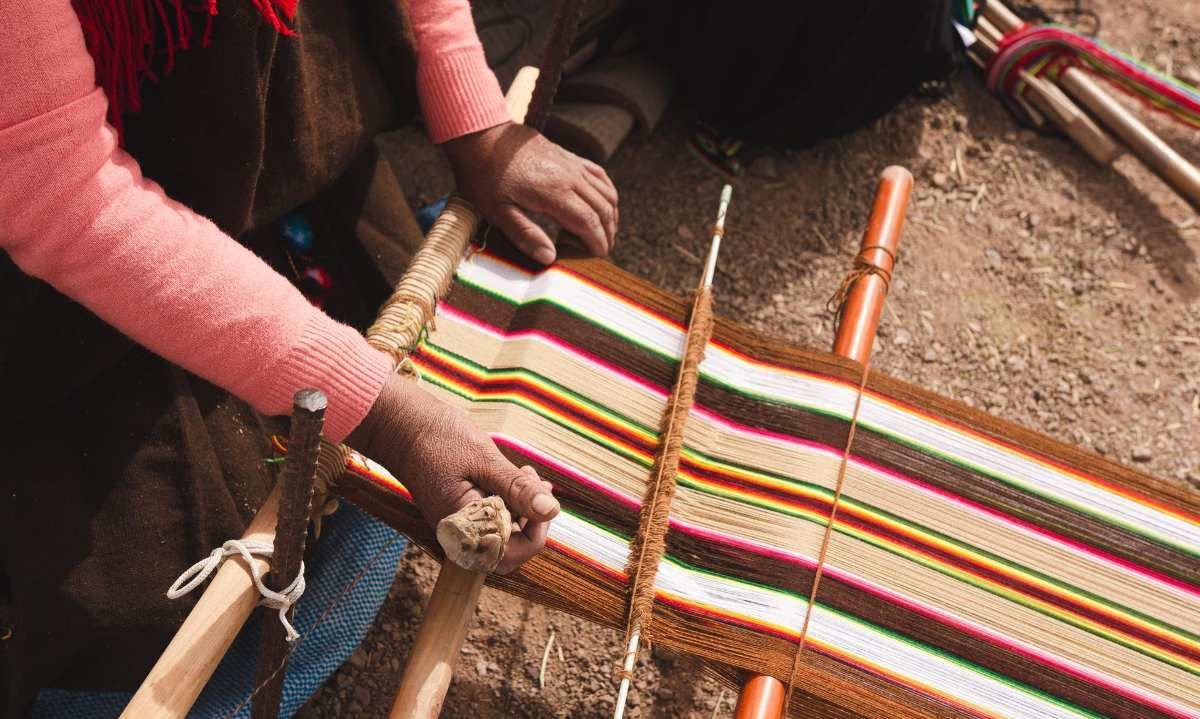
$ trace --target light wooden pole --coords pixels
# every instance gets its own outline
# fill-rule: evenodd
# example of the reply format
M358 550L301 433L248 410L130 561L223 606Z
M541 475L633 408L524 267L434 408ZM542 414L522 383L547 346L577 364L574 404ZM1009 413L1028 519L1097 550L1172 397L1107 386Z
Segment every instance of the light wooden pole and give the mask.
M1058 79L1063 89L1092 113L1126 143L1135 155L1196 209L1200 211L1200 170L1163 140L1086 73L1078 68L1068 67L1061 72Z
M449 547L442 546L448 553L448 560L443 562L438 578L425 610L425 618L419 630L401 678L400 687L390 712L390 717L432 719L438 716L453 675L453 670L477 606L480 593L486 577L486 572L466 569L449 559ZM540 72L537 68L523 67L513 82L505 98L514 122L523 123ZM443 527L439 524L439 541Z
M1060 72L1057 79L1063 91L1090 112L1105 126L1125 143L1134 154L1196 209L1200 211L1200 170L1163 140L1082 69L1068 66ZM987 2L984 8L984 20L994 25L1002 35L1017 31L1025 25L1024 21L998 0Z
M904 168L892 166L882 171L869 222L860 247L860 260L876 266L890 278L892 272L913 183L912 175ZM862 275L849 290L842 311L833 348L836 354L864 364L870 356L888 289L887 281L876 273ZM785 708L786 688L783 682L769 675L753 675L743 685L735 712L735 719L780 719Z
M178 719L185 717L261 598L248 567L241 557L231 557L224 562L199 600L122 713L122 719ZM273 543L278 516L280 489L277 484L242 537L244 541ZM267 560L254 557L259 573L265 573L269 568Z

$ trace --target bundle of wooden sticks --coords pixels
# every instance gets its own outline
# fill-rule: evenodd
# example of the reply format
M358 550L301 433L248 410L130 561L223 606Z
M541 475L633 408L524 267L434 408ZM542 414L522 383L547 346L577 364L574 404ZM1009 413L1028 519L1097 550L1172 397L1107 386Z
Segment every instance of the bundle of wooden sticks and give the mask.
M989 85L996 92L1010 99L1029 121L1039 127L1049 123L1069 137L1097 163L1108 166L1128 148L1192 206L1200 210L1200 169L1170 146L1100 84L1094 75L1113 79L1138 96L1171 113L1184 122L1197 127L1200 95L1134 64L1094 41L1054 26L1029 26L999 0L988 0L972 21L974 42L967 52L973 61L987 72Z

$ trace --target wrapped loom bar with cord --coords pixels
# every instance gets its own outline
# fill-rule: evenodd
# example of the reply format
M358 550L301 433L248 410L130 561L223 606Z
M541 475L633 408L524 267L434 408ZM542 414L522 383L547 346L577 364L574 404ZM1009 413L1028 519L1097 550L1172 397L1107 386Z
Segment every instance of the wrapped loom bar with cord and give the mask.
M1200 129L1200 91L1143 66L1094 39L1058 25L1028 25L1000 1L987 0L973 23L980 50L976 56L985 69L989 90L1010 100L1037 124L1041 114L1050 119L1100 163L1106 164L1114 158L1113 142L1101 126L1117 136L1139 158L1196 209L1200 209L1200 169L1165 142L1095 80L1101 78L1147 105L1190 127Z
M913 182L912 176L906 169L894 166L885 169L881 175L868 225L852 270L829 304L837 304L838 320L833 350L835 354L862 364L866 370L891 280ZM757 674L751 676L743 683L735 711L735 719L778 719L784 714L789 686L769 675Z
M800 660L796 654L863 376L861 365L830 353L807 351L772 341L718 316L685 434L666 547L655 580L654 625L657 644L694 655L732 684L742 671L794 682L791 716L1195 717L1200 714L1200 506L1195 494L873 371L865 384L843 485ZM629 549L651 473L661 420L682 352L688 304L601 261L569 259L541 271L503 256L485 252L460 265L454 285L438 309L437 327L412 357L427 389L464 408L516 464L531 464L552 483L564 509L551 526L548 548L512 575L487 577L497 587L620 630L626 624ZM362 457L355 457L337 492L437 552L437 543L399 482Z

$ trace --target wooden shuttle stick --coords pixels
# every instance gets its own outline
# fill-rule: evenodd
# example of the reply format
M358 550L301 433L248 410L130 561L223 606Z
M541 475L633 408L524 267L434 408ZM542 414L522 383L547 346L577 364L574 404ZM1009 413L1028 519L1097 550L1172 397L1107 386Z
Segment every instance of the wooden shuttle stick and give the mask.
M881 175L867 229L862 240L859 257L862 261L876 266L889 278L892 272L913 182L911 174L904 168L893 166L885 169ZM879 274L869 273L861 276L848 291L837 330L833 352L863 364L869 359L889 285ZM784 710L786 687L780 680L768 675L753 675L744 683L735 712L735 719L780 719Z
M615 705L614 719L623 718L643 630L651 616L654 598L654 581L667 530L684 430L698 384L700 365L713 328L712 307L712 284L732 188L726 184L722 191L710 249L702 277L696 290L686 333L683 353L675 385L670 397L664 430L661 435L651 483L640 517L640 536L630 546L631 558L629 574L631 580L627 634L628 642L622 665L622 676ZM631 561L635 552L637 556L636 562Z
M489 566L485 560L481 568L467 569L456 563L449 547L443 541L443 524L447 530L462 523L457 521L471 515L476 519L482 510L479 502L473 504L443 520L438 529L438 537L447 553L425 611L425 617L416 637L401 679L400 686L389 715L394 718L433 719L439 715L453 675L453 670L477 606L480 593L487 573L499 563L500 556ZM523 67L514 80L506 96L508 109L515 122L523 123L539 74L537 68ZM511 520L501 501L502 518L499 514L482 520L493 522L496 530L510 531ZM481 527L479 531L487 533L487 527Z

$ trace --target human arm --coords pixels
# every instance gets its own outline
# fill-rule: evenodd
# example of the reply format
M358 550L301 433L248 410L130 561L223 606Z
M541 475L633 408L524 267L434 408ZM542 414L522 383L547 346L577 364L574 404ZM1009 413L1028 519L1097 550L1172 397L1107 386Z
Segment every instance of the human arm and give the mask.
M516 509L522 499L511 494L517 483L500 481L517 469L485 454L490 441L473 428L440 420L450 410L428 395L396 391L389 358L371 348L358 333L314 309L288 281L206 219L168 198L156 184L142 177L137 163L117 146L116 132L105 121L107 105L69 0L0 0L0 245L23 271L44 280L152 351L243 398L264 414L284 414L296 390L316 386L330 398L325 435L339 442L368 415L404 417L404 427L422 427L424 441L399 431L362 434L361 451L383 456L412 489L428 518L457 509L448 493L463 482L501 489L498 493ZM441 432L447 442L469 434L463 450L480 456L473 464L439 463L444 444L428 438ZM517 547L510 558L513 562L537 550L541 543ZM413 443L412 450L397 454L397 443ZM402 474L406 468L423 468L419 474Z

